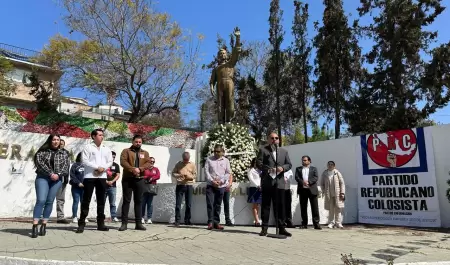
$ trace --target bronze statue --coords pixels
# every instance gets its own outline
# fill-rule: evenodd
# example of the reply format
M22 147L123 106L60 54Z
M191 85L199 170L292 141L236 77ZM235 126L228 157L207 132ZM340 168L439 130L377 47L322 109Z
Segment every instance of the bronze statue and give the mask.
M238 61L241 50L240 35L240 31L237 26L234 30L234 34L236 38L236 42L231 54L230 59L226 50L227 49L220 49L217 55L218 62L218 66L213 69L210 81L210 88L212 96L216 99L218 115L218 123L222 124L230 122L234 117L234 84L233 79L235 66Z

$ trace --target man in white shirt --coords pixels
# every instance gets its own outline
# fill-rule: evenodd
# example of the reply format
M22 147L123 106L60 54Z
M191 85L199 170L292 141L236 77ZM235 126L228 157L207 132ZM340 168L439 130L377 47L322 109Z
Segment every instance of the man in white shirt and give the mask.
M85 174L83 183L84 187L84 192L82 201L80 218L78 222L78 226L77 233L83 233L86 222L85 220L89 212L89 207L94 189L95 188L97 203L97 230L103 231L107 231L110 229L105 226L105 216L104 212L105 204L105 195L107 187L106 181L107 179L106 169L112 166L113 162L112 152L109 148L102 144L104 138L102 129L96 129L91 132L92 143L87 144L82 151L82 163L85 168Z
M318 204L318 196L319 192L317 183L319 178L317 168L311 165L311 158L308 156L302 156L302 166L296 168L295 174L295 178L298 184L297 189L297 193L300 198L300 204L302 220L302 225L299 227L302 229L307 229L308 219L307 206L309 201L311 206L312 218L313 224L315 229L319 230L323 229L319 226L320 218Z

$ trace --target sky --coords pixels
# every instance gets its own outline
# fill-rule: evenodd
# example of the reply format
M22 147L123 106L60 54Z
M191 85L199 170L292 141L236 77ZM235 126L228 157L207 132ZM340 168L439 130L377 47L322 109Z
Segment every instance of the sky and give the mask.
M257 40L264 41L268 40L268 21L270 0L230 0L226 1L208 0L162 0L155 3L158 11L166 12L186 30L206 36L201 45L201 58L204 63L209 63L217 50L216 38L218 34L226 38L232 31L237 25L241 30L241 39L245 41ZM46 45L51 37L58 33L68 37L68 30L63 21L64 10L57 4L59 0L0 0L0 42L33 50L39 51ZM283 27L286 33L283 46L288 46L292 42L291 30L294 8L292 0L280 0L281 7L284 11L283 18ZM309 38L313 38L315 34L313 22L322 20L323 6L320 0L304 1L309 4L310 18L308 29ZM438 43L448 42L450 38L450 32L446 27L450 18L450 7L439 18L430 29L439 31ZM430 117L439 123L450 123L450 107L445 107L434 114ZM350 21L357 17L356 9L359 5L359 0L344 0L344 8L347 14L351 14ZM194 104L187 107L184 118L188 121L198 119L198 106ZM86 97L86 92L80 89L76 89L64 94L69 96ZM101 101L100 97L93 95L88 95L89 103L93 105ZM370 42L363 39L360 44L365 52L370 48ZM450 6L450 0L442 0L444 6ZM209 72L204 72L206 82L209 77ZM330 124L331 129L335 126Z

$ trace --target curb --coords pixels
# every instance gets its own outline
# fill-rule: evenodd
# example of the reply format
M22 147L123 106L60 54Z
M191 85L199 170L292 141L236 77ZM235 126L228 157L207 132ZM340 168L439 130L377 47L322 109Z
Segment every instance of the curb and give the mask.
M105 262L83 261L71 261L49 260L42 260L36 259L20 258L12 257L0 256L0 264L3 265L168 265L166 264L158 264L152 263L154 264L147 263L149 264L135 263L127 263Z
M441 261L439 262L424 262L402 263L394 263L394 265L450 265L450 261ZM375 264L378 265L385 265L384 263L382 264ZM374 263L373 265L375 265Z

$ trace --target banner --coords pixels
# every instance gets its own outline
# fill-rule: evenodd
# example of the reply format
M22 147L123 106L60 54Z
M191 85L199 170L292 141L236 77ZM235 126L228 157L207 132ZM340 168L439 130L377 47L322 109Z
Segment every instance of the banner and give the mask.
M439 203L437 195L434 156L431 132L428 128L418 128L395 131L379 134L364 135L360 137L358 161L358 200L359 222L362 223L405 226L428 227L441 227Z

